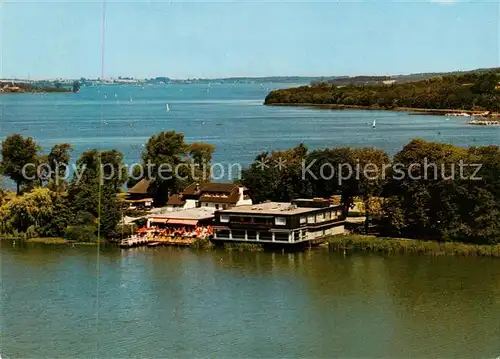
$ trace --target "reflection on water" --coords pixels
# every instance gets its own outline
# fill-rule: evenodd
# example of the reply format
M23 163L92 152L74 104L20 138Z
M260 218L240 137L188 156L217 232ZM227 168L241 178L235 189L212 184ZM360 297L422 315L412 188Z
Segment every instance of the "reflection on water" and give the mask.
M174 248L137 248L126 250L103 247L97 257L97 248L90 246L12 246L11 242L3 242L0 250L2 270L2 354L6 357L130 357L221 357L225 358L272 357L496 357L500 351L500 281L500 261L491 259L403 256L342 256L320 249L298 253L249 253L218 251L208 252Z

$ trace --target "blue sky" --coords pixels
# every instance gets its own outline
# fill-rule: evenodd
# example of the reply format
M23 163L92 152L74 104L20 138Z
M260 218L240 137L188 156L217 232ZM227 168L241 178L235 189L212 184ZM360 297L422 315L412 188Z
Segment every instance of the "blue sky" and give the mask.
M143 77L166 76L174 78L245 76L395 74L417 72L462 70L500 65L500 7L498 1L464 2L430 0L398 2L378 1L344 2L197 2L107 1L106 14L105 76L126 76ZM35 2L3 1L0 9L1 51L0 77L63 78L98 77L101 73L102 1L75 2L71 1Z

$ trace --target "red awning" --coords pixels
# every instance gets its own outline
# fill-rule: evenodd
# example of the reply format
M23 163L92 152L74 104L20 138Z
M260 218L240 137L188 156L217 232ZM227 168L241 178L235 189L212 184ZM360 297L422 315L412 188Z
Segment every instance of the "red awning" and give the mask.
M168 221L168 219L166 218L151 218L150 221L152 223L167 223Z
M198 224L198 220L186 219L158 218L159 217L155 218L154 217L150 218L150 223L160 223L165 224L180 225L184 225L195 226Z
M168 224L177 225L186 225L195 226L198 224L198 220L182 219L168 219Z

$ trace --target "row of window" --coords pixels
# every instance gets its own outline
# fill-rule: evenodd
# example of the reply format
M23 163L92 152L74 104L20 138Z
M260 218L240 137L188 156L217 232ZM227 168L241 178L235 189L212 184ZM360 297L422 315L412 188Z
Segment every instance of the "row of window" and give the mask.
M332 220L332 219L336 219L340 216L339 212L335 211L327 211L329 212L319 213L315 215L313 214L306 216L301 216L300 219L300 224L304 224L308 223L309 224L320 223Z
M339 214L337 211L328 211L328 212L309 215L300 217L300 224L309 224L320 223L334 219L338 218ZM233 217L232 223L258 224L263 224L272 225L273 223L272 218L258 217ZM285 226L287 223L287 217L274 217L274 224L278 226ZM228 223L232 220L229 215L220 215L220 223Z
M246 238L245 235L245 231L237 230L233 230L230 234L230 231L226 230L220 230L216 232L217 239L236 239L243 240L245 239L250 240L273 241L273 232L259 232L259 238L257 239L257 231L246 231ZM274 241L282 241L289 242L289 233L274 233Z

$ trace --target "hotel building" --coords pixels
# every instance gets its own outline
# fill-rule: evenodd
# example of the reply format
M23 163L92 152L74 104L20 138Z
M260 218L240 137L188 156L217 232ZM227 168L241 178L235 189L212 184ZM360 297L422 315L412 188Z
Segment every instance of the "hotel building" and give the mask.
M342 205L332 205L329 200L316 198L318 199L298 199L288 203L274 202L267 202L255 205L243 205L224 210L215 211L214 232L214 241L230 241L260 243L294 244L320 240L324 236L344 233L344 225L345 219L342 214Z

